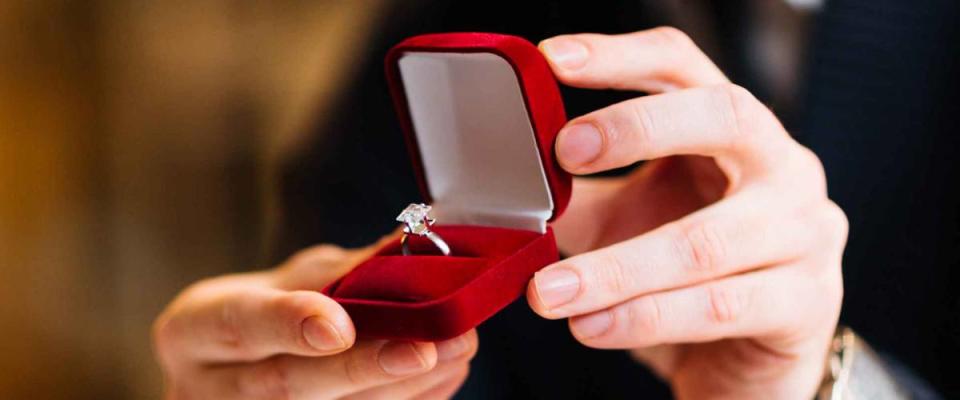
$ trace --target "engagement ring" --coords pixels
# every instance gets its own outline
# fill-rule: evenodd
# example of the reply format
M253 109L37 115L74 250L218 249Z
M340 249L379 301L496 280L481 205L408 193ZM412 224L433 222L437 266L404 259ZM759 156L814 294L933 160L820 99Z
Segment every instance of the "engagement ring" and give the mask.
M425 237L431 241L444 255L450 255L450 249L446 242L438 235L428 228L435 223L435 219L429 218L428 214L432 206L414 203L407 206L398 216L396 220L404 223L404 233L401 239L401 247L403 255L411 255L408 244L408 240L410 235Z

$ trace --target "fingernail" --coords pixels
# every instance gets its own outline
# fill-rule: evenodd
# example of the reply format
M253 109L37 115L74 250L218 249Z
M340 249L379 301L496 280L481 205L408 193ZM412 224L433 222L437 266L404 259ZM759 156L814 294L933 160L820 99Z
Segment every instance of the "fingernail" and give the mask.
M438 356L438 361L447 361L458 357L468 352L470 348L469 342L466 337L462 336L436 343Z
M407 342L389 342L382 347L379 353L378 360L381 367L386 373L396 376L404 376L424 370L428 365L422 354L418 351L413 343Z
M552 308L570 302L575 298L579 291L580 283L579 276L574 272L564 268L550 268L536 274L534 279L538 297L545 307Z
M346 343L334 325L327 321L317 316L312 316L302 321L302 332L306 341L313 347L321 351L332 351L341 349L346 347Z
M600 154L603 144L603 140L600 132L591 123L580 123L565 128L558 134L557 155L560 163L567 167L576 168L594 161Z
M576 336L580 338L591 338L599 336L607 332L611 328L613 321L612 316L609 311L602 311L589 315L575 318L571 320L571 328Z
M542 42L542 49L551 62L560 67L567 70L575 70L584 66L588 58L588 50L582 43L574 39L568 38L554 38Z

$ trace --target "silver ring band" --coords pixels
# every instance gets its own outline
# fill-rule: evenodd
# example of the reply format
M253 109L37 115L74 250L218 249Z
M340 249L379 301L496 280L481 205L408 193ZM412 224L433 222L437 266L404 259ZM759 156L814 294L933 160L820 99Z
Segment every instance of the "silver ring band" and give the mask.
M422 235L429 239L441 252L443 255L448 256L450 253L450 249L446 242L436 233L429 230L426 234ZM413 255L408 246L408 239L409 235L405 232L401 238L401 246L402 254L405 256Z
M431 209L429 205L413 203L407 206L395 220L404 223L404 234L401 239L401 249L403 255L411 255L408 244L408 236L413 235L425 237L431 241L441 252L445 256L450 254L450 249L446 242L437 234L428 228L435 223L435 219L430 218L428 214Z

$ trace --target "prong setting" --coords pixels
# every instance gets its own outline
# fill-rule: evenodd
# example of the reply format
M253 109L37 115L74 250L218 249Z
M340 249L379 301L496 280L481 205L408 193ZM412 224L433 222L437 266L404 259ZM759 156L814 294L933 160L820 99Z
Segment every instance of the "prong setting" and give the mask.
M429 217L429 213L432 207L422 203L411 203L397 216L396 221L404 223L404 233L420 236L425 236L430 232L429 227L433 225L437 220Z
M402 255L411 255L408 245L410 235L425 237L431 241L444 255L450 255L450 248L442 238L437 234L429 229L437 220L429 217L429 213L432 207L422 203L411 203L397 216L396 220L404 224L403 230L404 234L401 240Z

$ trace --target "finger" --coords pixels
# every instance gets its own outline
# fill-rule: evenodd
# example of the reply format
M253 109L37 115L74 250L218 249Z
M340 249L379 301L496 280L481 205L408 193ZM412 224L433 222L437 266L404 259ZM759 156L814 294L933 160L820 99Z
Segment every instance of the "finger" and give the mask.
M423 393L419 394L411 398L419 400L431 400L448 399L454 396L464 383L469 375L469 365L464 368L462 368L450 378L444 381Z
M724 75L694 43L688 36L679 30L668 26L633 33L617 35L583 34L558 36L541 42L539 46L546 57L554 73L561 82L572 86L588 88L606 88L660 92L678 88L717 84L729 82Z
M775 189L758 188L735 195L701 210L635 238L558 262L536 273L528 290L529 304L539 314L548 318L560 318L596 311L643 294L686 286L757 268L796 260L830 237L839 236L843 225L842 212L819 206L807 206L791 211L794 200L785 198L788 194L777 194Z
M467 363L457 363L446 365L439 365L430 372L398 382L386 384L344 397L343 400L375 400L410 399L431 391L436 387L465 375L469 368Z
M385 384L352 394L346 398L353 399L385 399L410 398L459 375L476 353L478 346L478 339L475 329L467 333L452 339L436 343L437 355L437 366L428 373L398 382Z
M360 341L349 351L326 357L303 357L282 355L252 364L242 364L210 368L198 380L204 387L203 392L212 394L214 398L287 398L292 399L337 398L391 382L395 382L430 371L437 364L437 349L433 343L383 341Z
M190 357L193 361L210 362L225 362L258 360L272 355L284 353L309 356L326 355L346 350L355 341L355 330L349 317L341 306L328 297L314 291L300 291L288 292L261 286L211 283L189 291L158 319L155 332L158 351L164 358Z
M702 87L628 100L588 114L573 120L559 132L556 143L558 160L565 169L573 173L586 174L626 166L639 161L660 158L673 155L699 155L717 158L718 164L734 182L741 172L764 172L776 169L790 154L786 145L795 145L772 112L744 89L734 85Z
M292 256L282 265L270 273L271 285L281 289L290 290L312 290L319 291L348 272L378 249L398 237L399 233L395 231L383 237L375 243L367 247L356 249L346 249L336 246L327 244L315 246L302 250Z
M842 287L839 268L827 274L811 274L803 266L794 265L744 274L685 288L641 296L604 310L570 319L570 328L576 339L588 346L599 348L629 348L655 346L661 344L707 342L736 337L778 337L811 334L802 330L809 326L834 326L830 324L812 324L808 322L837 318Z
M595 248L594 244L603 232L603 228L597 221L598 208L607 207L623 187L625 180L621 178L578 178L573 179L573 188L570 202L562 218L557 219L552 225L561 251L566 254L578 254Z

